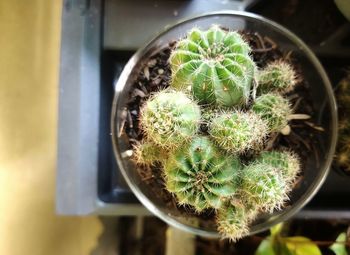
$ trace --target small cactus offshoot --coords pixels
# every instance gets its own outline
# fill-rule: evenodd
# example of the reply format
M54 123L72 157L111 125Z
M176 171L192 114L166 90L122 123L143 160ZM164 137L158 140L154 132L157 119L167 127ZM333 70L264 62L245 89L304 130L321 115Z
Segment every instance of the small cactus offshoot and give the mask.
M166 161L164 165L164 169L166 185L167 190L175 194L180 205L192 205L198 213L207 208L220 208L223 202L223 198L228 197L233 195L237 189L237 181L240 170L240 163L237 158L221 155L215 146L207 137L198 137L185 147L180 148L171 155Z
M217 213L217 217L216 219L218 232L220 233L222 237L229 239L232 241L236 241L241 238L249 234L249 230L248 226L249 222L249 218L247 214L246 209L244 205L238 202L234 203L235 202L228 201L224 205Z
M162 147L170 148L174 148L183 143L191 139L197 131L199 126L201 117L199 106L189 98L182 92L176 92L162 91L157 93L154 97L147 101L143 108L142 108L140 121L142 128L148 139Z
M273 210L281 208L285 201L289 199L287 194L290 189L283 177L279 169L269 164L254 162L249 165L242 170L243 174L242 178L241 191L243 196L243 200L249 201L250 203L254 203L257 207L263 211L268 212L273 212Z
M261 155L257 158L257 162L264 163L272 166L281 171L283 178L287 184L288 183L293 184L297 177L300 171L300 162L298 157L295 153L288 151L266 151L261 153Z
M261 119L260 116L253 112L244 112L234 111L232 112L227 112L220 114L215 118L212 119L209 133L212 137L215 142L223 149L230 152L237 153L242 153L248 150L255 150L259 149L263 145L263 141L266 137L268 133L268 128L265 120Z
M202 31L196 28L192 29L188 34L186 38L178 42L176 48L172 53L169 60L172 72L172 78L171 87L182 90L190 86L194 96L200 103L207 104L214 104L224 106L231 106L243 104L248 101L256 67L254 62L249 55L250 51L250 47L237 32L228 32L223 30L218 26L212 26L208 31Z
M285 93L292 91L297 83L297 78L296 73L291 65L283 61L275 61L270 63L263 69L259 72L258 77L258 81L259 85L258 89L260 93L264 93L276 91L276 92Z
M146 165L151 165L155 163L156 162L160 162L165 160L168 156L168 151L165 149L145 139L145 140L142 141L133 146L134 156L134 158L137 164Z
M258 97L255 101L252 107L252 110L268 123L270 131L275 132L280 132L283 128L287 126L289 118L292 113L292 110L288 100L284 98L280 95L272 93L267 93L269 94L264 94Z

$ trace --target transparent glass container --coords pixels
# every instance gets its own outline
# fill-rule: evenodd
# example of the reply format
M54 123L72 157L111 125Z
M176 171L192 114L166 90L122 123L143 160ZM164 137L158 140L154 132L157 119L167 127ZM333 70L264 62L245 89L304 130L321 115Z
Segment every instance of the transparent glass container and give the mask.
M245 30L251 32L257 32L263 36L267 36L277 43L283 52L293 51L293 56L302 67L305 81L309 84L317 121L315 124L322 126L325 130L316 137L319 141L319 156L317 165L313 154L308 158L307 162L303 162L304 172L304 177L300 185L291 192L290 197L291 201L289 206L272 214L261 214L249 229L251 234L265 230L278 223L288 219L300 210L316 193L326 178L329 171L335 149L337 137L337 110L335 100L330 82L321 64L311 50L294 34L280 25L263 17L248 12L223 11L210 13L182 21L168 28L157 36L150 42L136 52L126 65L116 84L111 120L112 136L114 153L119 167L130 188L143 205L156 216L173 226L195 234L210 237L219 237L214 225L202 224L203 220L194 215L186 215L175 208L170 208L153 194L147 185L143 183L137 171L137 167L130 159L130 148L127 136L123 134L119 137L120 131L121 114L126 103L131 86L141 71L143 65L148 58L171 42L185 36L187 31L194 27L198 27L205 30L213 24L217 24L232 30Z

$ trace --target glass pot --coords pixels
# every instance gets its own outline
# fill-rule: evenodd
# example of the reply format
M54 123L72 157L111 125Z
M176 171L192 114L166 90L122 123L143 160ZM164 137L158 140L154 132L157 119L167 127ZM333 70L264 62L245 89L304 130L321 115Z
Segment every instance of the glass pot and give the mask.
M115 156L120 170L132 191L144 206L155 215L170 225L195 234L210 237L219 237L214 224L202 224L203 220L192 214L188 215L182 213L175 207L169 207L152 193L147 185L141 179L137 171L137 167L130 159L130 146L126 135L121 133L121 116L127 101L128 95L134 80L141 71L143 65L151 55L163 48L170 42L184 36L188 30L195 26L205 30L213 24L218 24L231 30L245 30L259 33L269 37L277 43L282 51L293 51L293 56L302 67L305 81L310 85L310 92L315 113L316 124L321 126L326 130L314 138L319 140L318 165L315 158L312 154L303 164L304 170L304 177L300 184L290 194L290 205L280 211L269 214L260 215L250 228L251 234L263 231L278 223L288 219L300 210L316 193L326 178L329 171L335 149L337 137L337 110L335 100L330 82L322 66L311 50L294 34L280 25L263 17L248 12L220 11L206 14L182 21L168 28L157 36L150 42L136 52L126 65L115 87L115 94L112 111L111 122L113 147Z

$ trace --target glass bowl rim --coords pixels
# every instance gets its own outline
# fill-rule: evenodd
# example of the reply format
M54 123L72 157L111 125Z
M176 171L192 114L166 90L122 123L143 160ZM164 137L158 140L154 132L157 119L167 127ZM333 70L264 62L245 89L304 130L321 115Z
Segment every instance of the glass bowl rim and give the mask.
M267 25L272 27L285 36L302 50L306 55L309 60L314 66L320 75L326 90L331 110L332 125L331 128L331 143L329 148L329 152L320 175L312 183L313 187L308 189L308 192L303 195L304 199L299 199L290 209L286 210L273 219L258 225L263 227L250 229L250 234L254 234L265 230L278 223L286 220L298 212L303 206L307 204L320 188L328 175L335 151L338 133L338 118L336 102L331 84L325 71L318 59L312 51L299 37L289 30L281 25L271 20L259 15L243 11L237 11L225 10L221 11L209 12L205 13L181 20L173 25L167 27L160 33L154 36L152 40L136 51L125 66L118 80L115 85L115 92L112 106L111 119L111 135L114 155L120 170L129 187L141 203L151 212L156 216L172 226L194 234L206 237L221 237L217 232L212 232L189 226L176 220L171 216L164 212L154 205L132 181L129 177L126 170L123 165L122 160L122 154L116 142L118 138L116 132L116 125L117 105L118 99L127 81L130 74L135 66L147 51L149 47L153 43L160 37L172 29L179 26L183 23L205 17L221 15L234 16L244 18L249 18L256 21L265 23Z

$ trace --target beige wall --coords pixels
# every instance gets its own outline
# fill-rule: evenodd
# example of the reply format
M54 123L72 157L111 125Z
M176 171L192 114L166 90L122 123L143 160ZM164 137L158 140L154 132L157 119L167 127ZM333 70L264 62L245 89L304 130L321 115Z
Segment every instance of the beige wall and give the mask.
M47 255L56 254L73 255L88 254L93 249L102 230L99 221L94 217L59 217L55 215L55 184L58 89L58 77L61 1L55 0L0 0L0 254L12 255L23 254Z

